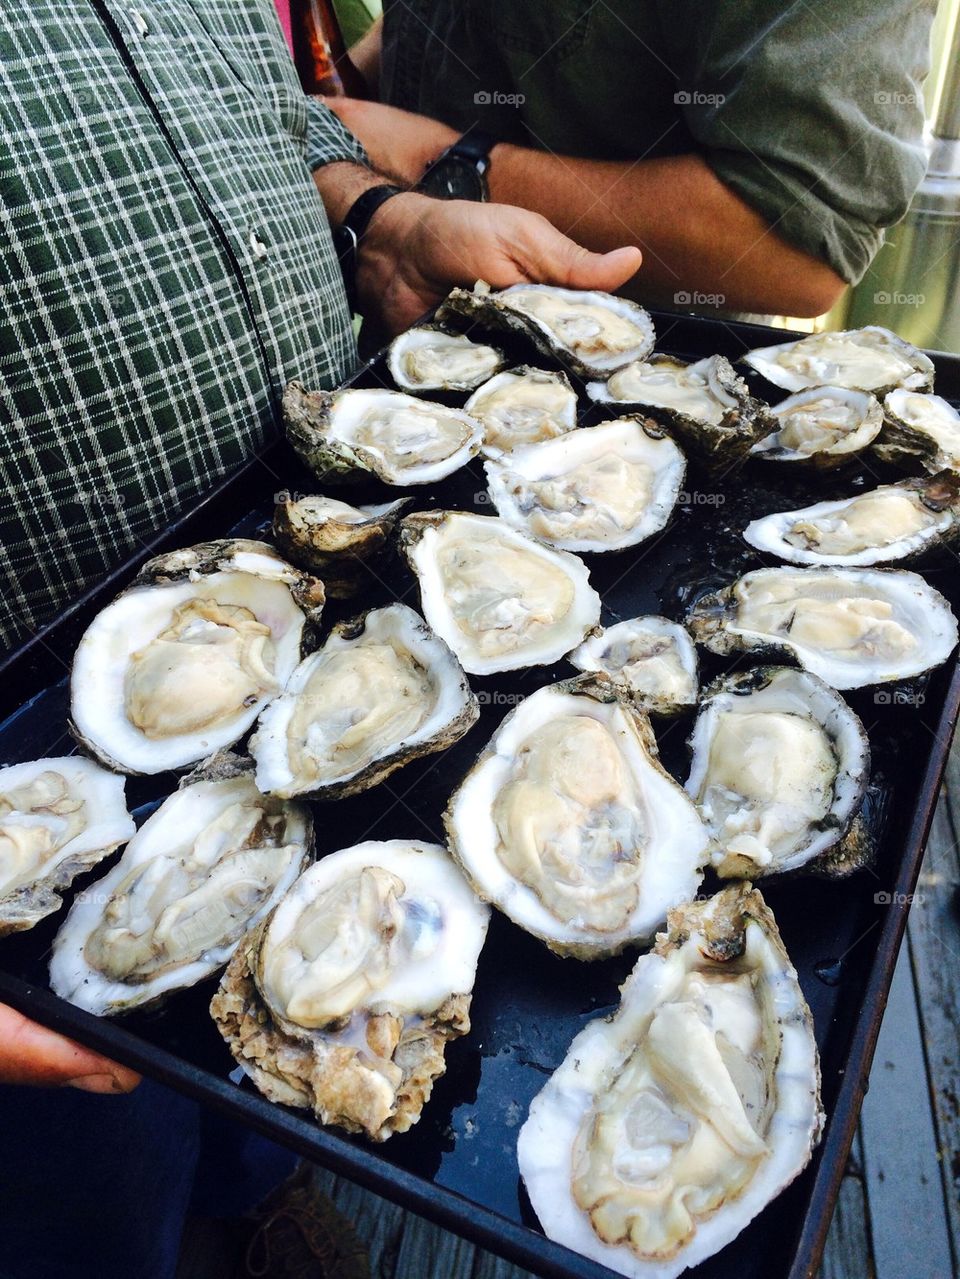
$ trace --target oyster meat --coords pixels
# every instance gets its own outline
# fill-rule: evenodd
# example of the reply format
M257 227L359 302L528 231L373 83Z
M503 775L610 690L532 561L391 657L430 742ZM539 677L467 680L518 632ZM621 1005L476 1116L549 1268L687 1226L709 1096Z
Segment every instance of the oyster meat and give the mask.
M607 293L565 289L549 285L520 283L494 293L484 282L478 282L472 291L456 288L448 295L436 314L441 323L465 317L487 326L521 333L530 339L541 353L557 359L576 375L599 378L632 361L645 359L654 347L655 331L650 314L637 304Z
M960 412L943 397L898 388L884 398L885 423L873 450L881 460L912 468L918 461L928 472L935 473L945 469L960 473Z
M497 457L517 447L552 439L576 427L577 397L566 375L561 372L550 372L526 366L520 366L495 376L478 388L465 404L464 409L483 424L484 436L480 452L487 457Z
M320 1123L333 1124L381 1141L416 1124L435 1080L443 1073L446 1042L469 1032L469 1009L478 957L486 934L490 909L478 901L442 847L410 841L369 841L328 855L305 872L272 914L241 943L212 1002L210 1010L233 1055L261 1091L271 1100L313 1110Z
M401 515L411 505L413 498L403 498L384 504L355 507L328 496L312 495L296 498L288 494L280 497L275 507L272 532L277 545L290 562L321 577L328 595L335 598L348 598L358 593L369 579L368 570L379 566L390 550L392 534Z
M537 690L508 715L451 800L445 818L449 846L478 893L558 954L592 960L649 940L671 907L697 893L707 855L707 835L690 799L660 765L650 722L625 693L603 675L586 675Z
M586 567L576 556L549 548L497 518L456 511L431 511L408 515L400 525L401 548L419 580L422 610L430 628L450 646L467 672L480 675L555 662L577 645L600 618L600 598L590 584Z
M71 729L79 741L109 767L129 773L152 774L189 765L238 740L250 728L267 702L277 695L299 661L305 624L316 625L324 598L322 583L284 562L272 547L260 542L237 540L206 543L152 559L142 568L135 582L94 619L77 646L71 677Z
M0 938L29 928L61 907L63 892L77 876L93 867L133 836L136 827L125 805L123 778L80 756L38 759L0 769Z
M745 381L737 375L730 362L719 354L690 363L669 355L658 355L629 364L612 374L606 382L591 382L586 387L589 397L598 402L633 406L642 410L676 436L685 447L712 469L730 470L743 462L755 442L777 427L768 406L751 395Z
M751 448L751 454L764 461L793 462L824 468L836 467L852 460L877 438L883 423L883 411L878 400L868 393L836 387L821 387L791 395L772 409L776 430Z
M410 760L446 748L466 733L479 716L478 705L460 665L446 644L431 632L412 609L396 603L335 626L323 647L306 658L292 675L283 693L263 713L249 747L257 765L256 782L263 792L288 798L304 794L320 799L342 798L373 786Z
M723 590L699 600L689 615L688 626L696 641L714 652L767 651L786 653L835 688L843 690L909 678L943 663L957 644L957 621L946 599L917 574L903 570L824 567L778 567L751 571Z
M663 529L669 520L681 488L686 469L684 456L673 441L642 420L625 418L578 430L546 442L517 448L501 459L485 462L489 493L502 519L557 549L587 552L618 550L637 544Z
M599 628L568 656L568 661L583 672L602 672L624 688L641 709L652 714L673 715L696 704L698 692L698 664L695 648L685 628L660 616L644 616L625 620L605 628Z
M819 503L806 508L767 515L751 522L744 531L744 539L756 548L796 564L867 566L911 559L937 546L953 541L960 533L960 477L948 470L940 474L883 486L848 498Z
M190 986L208 977L227 962L244 932L262 919L294 881L307 860L312 837L307 807L262 796L256 787L248 764L222 752L163 802L130 841L116 866L75 901L55 940L50 967L50 983L56 994L97 1015L122 1013L152 1003L175 990Z
M492 346L476 343L463 334L449 332L439 327L423 325L409 329L394 339L389 348L387 361L390 375L401 390L415 392L434 390L465 391L472 390L491 377L504 365L502 353Z
M416 486L435 482L459 469L478 452L484 431L480 423L461 410L391 390L350 388L333 392L309 392L293 381L284 392L283 405L287 437L298 456L320 479L331 483L361 480L372 475L389 485Z
M613 1017L593 1019L575 1038L563 1062L533 1102L518 1139L518 1163L532 1205L547 1236L631 1279L671 1279L723 1248L805 1167L822 1131L819 1061L810 1013L772 914L757 889L730 886L709 900L677 907L651 953L641 956L621 990L621 1003Z
M932 388L935 370L929 356L880 326L868 326L857 330L817 333L792 341L754 350L742 356L745 361L775 385L792 392L828 385L874 393L879 398L898 386L924 391Z
M870 854L869 842L859 822L843 849L838 848L857 818L870 777L870 747L860 720L836 692L816 676L793 668L769 666L744 671L719 679L704 692L700 713L690 739L691 772L686 786L711 836L711 860L720 877L749 879L794 870L818 859L817 868L836 874L856 870Z

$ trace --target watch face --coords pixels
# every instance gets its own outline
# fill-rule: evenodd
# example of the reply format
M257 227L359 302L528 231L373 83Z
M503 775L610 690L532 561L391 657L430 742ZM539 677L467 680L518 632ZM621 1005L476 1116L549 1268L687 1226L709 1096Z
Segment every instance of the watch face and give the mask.
M447 199L464 199L482 202L486 197L486 191L483 179L475 164L465 159L455 156L442 156L424 176L418 187L420 191L436 198Z

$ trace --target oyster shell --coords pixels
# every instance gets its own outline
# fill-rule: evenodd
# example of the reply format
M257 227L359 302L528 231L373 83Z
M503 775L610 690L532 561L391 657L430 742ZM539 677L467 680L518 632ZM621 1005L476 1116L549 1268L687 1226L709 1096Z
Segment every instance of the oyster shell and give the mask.
M586 672L602 672L623 687L640 708L650 714L674 715L696 704L698 692L698 663L695 647L684 627L665 618L651 615L625 620L605 628L600 627L568 656L568 661L579 670Z
M607 956L650 938L671 907L695 894L701 880L707 837L693 804L660 764L649 720L621 690L603 675L586 675L537 690L508 715L450 801L445 817L449 846L478 893L558 954L588 959Z
M257 765L256 782L263 792L288 798L306 794L319 799L336 799L370 788L413 759L446 748L466 733L479 716L478 705L460 665L445 643L433 635L415 612L401 603L371 611L335 627L323 647L306 658L292 674L283 693L265 709L249 747Z
M870 748L861 721L838 694L818 677L793 668L766 666L721 677L706 690L690 741L691 771L685 788L694 800L711 838L711 861L720 877L751 879L798 869L829 853L829 873L848 873L862 864L870 852L862 826L857 827L843 858L835 848L851 830L870 779Z
M271 1100L313 1110L318 1120L381 1141L416 1124L435 1080L443 1073L446 1042L469 1031L469 1008L478 957L486 934L490 910L477 900L442 847L410 841L367 842L328 855L304 873L270 917L242 941L211 1004L211 1012L233 1055L260 1090Z
M388 369L396 385L402 390L416 393L429 390L471 391L495 374L504 364L503 354L492 346L475 343L466 335L449 332L437 326L424 325L412 328L399 335L389 346L387 359Z
M124 800L125 779L107 771L87 758L75 756L43 759L0 768L0 938L29 928L62 906L61 894L79 874L91 869L134 835L136 827Z
M184 767L238 740L251 726L264 706L278 693L299 661L305 624L316 625L324 598L322 583L286 563L267 543L236 540L200 544L149 560L130 587L95 617L77 646L71 678L71 730L77 739L108 767L128 773L151 774Z
M643 359L654 349L655 331L650 314L637 304L607 293L564 289L549 285L520 283L494 293L484 282L478 282L472 291L455 288L437 310L437 319L443 323L461 316L491 327L521 333L530 339L541 353L557 359L576 375L599 378L631 361Z
M274 512L272 532L277 545L290 562L321 577L328 595L335 598L348 598L358 593L368 579L368 570L378 565L387 555L395 526L401 515L412 503L413 498L403 498L384 504L355 507L328 496L308 495L298 499L285 494L278 499Z
M666 527L686 475L684 456L672 440L638 418L626 418L576 430L553 440L516 449L501 459L485 462L489 493L501 517L511 525L558 549L585 552L613 551L636 545Z
M545 371L528 366L519 366L495 376L476 390L463 408L482 423L485 432L480 452L487 457L498 457L518 447L557 437L576 427L577 397L565 373Z
M554 662L579 643L600 618L600 598L591 586L586 566L574 555L548 548L498 518L455 511L430 511L407 516L400 524L400 546L419 581L422 609L430 628L449 645L467 672L480 675Z
M669 355L653 355L649 359L632 363L613 373L607 381L587 383L587 393L595 402L628 405L641 409L677 437L690 451L712 470L732 470L743 462L753 445L776 426L768 406L750 394L748 386L724 357L716 355L691 363Z
M688 616L688 626L695 640L714 652L767 651L790 654L802 667L842 690L908 678L943 663L957 644L957 622L947 601L918 575L904 570L821 567L775 567L749 572L730 586L699 601Z
M742 536L755 548L796 564L866 566L910 559L960 536L960 476L946 470L938 475L904 481L835 501L822 502L806 508L767 515L749 523Z
M745 354L742 359L775 385L793 392L826 385L870 392L879 398L899 386L922 391L932 388L935 370L929 357L885 328L876 325L855 330L817 333L793 341L756 349Z
M805 1166L821 1134L820 1071L811 1015L771 913L757 890L744 885L726 889L709 900L676 908L651 954L642 955L622 988L620 1005L613 1017L594 1019L573 1041L565 1059L533 1102L518 1139L518 1163L532 1205L547 1236L631 1279L671 1279L726 1246Z
M790 396L771 409L776 429L752 447L751 455L764 461L791 462L822 468L836 467L852 460L877 438L883 423L883 411L878 400L871 394L837 387L820 387Z
M463 411L392 390L351 388L334 392L307 392L299 383L291 382L283 394L283 408L287 437L298 456L320 479L331 483L361 480L372 475L390 485L414 486L432 483L459 469L478 452L483 432L481 425Z
M873 450L881 460L910 468L918 461L928 472L935 473L947 469L960 473L960 412L942 397L898 388L884 398L885 423Z
M75 901L54 942L49 981L58 995L96 1015L121 1013L150 1004L171 992L204 980L227 962L244 932L264 918L296 878L308 858L313 828L307 807L265 797L257 789L248 763L221 753L206 768L185 779L135 833L116 866Z

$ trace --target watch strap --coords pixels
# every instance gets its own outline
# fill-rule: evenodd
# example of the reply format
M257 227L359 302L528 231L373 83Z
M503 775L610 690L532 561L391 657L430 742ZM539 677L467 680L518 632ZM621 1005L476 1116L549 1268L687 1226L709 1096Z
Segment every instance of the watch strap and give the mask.
M444 154L463 158L479 166L489 164L489 153L499 140L494 135L476 126L471 126Z
M333 235L334 244L344 281L348 301L351 311L356 310L356 275L358 247L374 215L384 203L396 195L405 193L405 189L391 184L381 184L367 189L355 201Z

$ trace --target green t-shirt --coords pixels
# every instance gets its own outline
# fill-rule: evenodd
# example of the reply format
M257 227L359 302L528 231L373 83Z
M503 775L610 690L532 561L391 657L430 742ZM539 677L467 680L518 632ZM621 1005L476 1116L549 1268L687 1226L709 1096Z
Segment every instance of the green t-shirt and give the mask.
M0 640L10 644L25 637L255 451L277 428L279 394L292 376L322 387L337 384L357 360L354 339L325 212L309 171L328 160L363 160L362 148L323 105L305 100L270 0L0 0Z
M827 262L850 283L861 277L882 240L882 229L901 219L925 169L921 84L929 64L928 44L936 0L700 0L386 0L381 92L385 102L442 119L460 130L477 123L505 141L572 156L624 161L699 152L721 180L761 213L785 239Z

